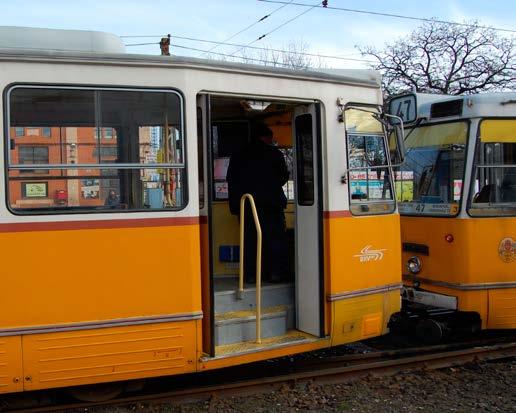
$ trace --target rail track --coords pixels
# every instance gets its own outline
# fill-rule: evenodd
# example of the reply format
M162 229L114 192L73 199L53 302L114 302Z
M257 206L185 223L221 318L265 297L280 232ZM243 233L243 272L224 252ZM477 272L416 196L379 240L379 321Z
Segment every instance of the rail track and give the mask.
M513 359L516 355L516 341L504 342L493 342L493 340L485 340L473 343L456 343L452 344L370 352L363 354L350 354L290 362L286 359L257 364L262 368L251 368L244 366L217 371L199 384L199 374L191 375L195 384L173 389L173 383L155 387L151 385L159 380L151 380L147 390L134 394L100 402L71 402L67 400L55 401L47 405L34 407L6 405L3 409L0 399L0 412L52 412L89 409L93 407L106 407L125 406L143 403L147 404L196 402L208 400L214 396L221 398L262 393L304 382L315 382L321 384L335 384L367 376L386 376L413 370L436 369L462 365L469 362L486 361L500 359ZM202 372L203 377L210 375Z

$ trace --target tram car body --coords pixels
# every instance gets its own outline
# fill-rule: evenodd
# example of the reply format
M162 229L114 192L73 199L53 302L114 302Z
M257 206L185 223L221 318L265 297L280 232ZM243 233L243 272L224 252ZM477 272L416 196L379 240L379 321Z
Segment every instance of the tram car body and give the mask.
M401 219L404 314L393 318L399 328L416 327L421 335L437 339L455 330L512 329L516 327L516 93L487 93L467 96L449 96L425 94L411 94L394 98L390 103L390 112L400 114L406 122L406 158L404 164L395 173L397 194Z
M399 221L389 173L390 163L385 125L379 121L382 99L379 75L373 71L310 72L169 56L132 55L125 52L119 37L103 33L3 27L0 54L1 123L3 132L0 189L0 246L3 258L0 267L0 393L83 385L203 371L342 344L385 334L389 317L400 309L401 271ZM225 177L229 156L249 139L249 121L259 118L270 127L292 170L285 191L289 199L285 214L289 236L290 279L280 284L262 284L262 343L255 341L255 286L245 285L244 297L237 297L239 220L229 212Z

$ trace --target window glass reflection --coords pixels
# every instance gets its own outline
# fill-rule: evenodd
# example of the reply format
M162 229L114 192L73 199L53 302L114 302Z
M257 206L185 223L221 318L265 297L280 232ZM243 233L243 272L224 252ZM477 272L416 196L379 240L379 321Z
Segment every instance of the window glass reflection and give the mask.
M89 209L96 210L116 209L129 210L181 208L186 204L184 146L181 100L177 93L158 91L94 90L65 89L40 87L16 87L9 92L9 162L8 166L9 188L8 198L11 208L22 211L57 211Z

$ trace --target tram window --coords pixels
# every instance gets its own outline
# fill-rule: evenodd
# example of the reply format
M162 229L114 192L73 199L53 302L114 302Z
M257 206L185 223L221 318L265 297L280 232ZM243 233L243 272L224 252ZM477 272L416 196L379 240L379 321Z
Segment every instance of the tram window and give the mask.
M161 91L47 88L43 87L24 87L12 88L9 93L9 140L21 129L26 130L37 128L45 133L27 134L22 144L15 141L10 146L7 165L9 181L8 192L9 204L13 211L31 213L101 211L115 209L136 210L159 209L181 209L187 203L181 97L175 92ZM39 196L26 196L28 188L43 188L33 184L43 174L48 182L46 191L38 191Z
M387 213L394 211L394 204L391 177L389 171L385 140L381 123L373 117L373 113L358 109L350 108L345 111L345 116L348 145L348 154L350 205L351 212L355 215L363 215ZM371 110L369 107L364 109Z
M203 209L205 205L204 170L204 127L203 112L201 107L197 107L197 139L198 161L198 172L199 194L199 209Z
M284 194L289 202L293 201L295 197L294 190L294 182L293 178L294 174L294 152L292 148L279 148L280 152L283 154L287 168L289 176L288 180L283 187Z
M297 183L298 205L310 206L314 204L314 175L313 152L313 137L312 116L309 114L304 114L296 117L295 121L296 139L297 169Z
M468 211L472 216L499 216L516 215L516 136L515 131L516 121L507 121L507 127L501 128L500 121L489 120L481 122L481 133L476 147L473 180L472 178L471 198ZM490 133L490 127L495 126L497 133ZM507 131L513 130L511 134ZM504 132L509 134L504 136Z

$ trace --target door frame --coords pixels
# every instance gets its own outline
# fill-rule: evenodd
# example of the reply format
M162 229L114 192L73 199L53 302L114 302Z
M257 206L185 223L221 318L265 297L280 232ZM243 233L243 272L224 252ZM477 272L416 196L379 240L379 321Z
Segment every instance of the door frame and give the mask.
M204 163L204 178L203 176L204 205L203 210L205 214L207 222L207 246L208 252L203 250L205 244L201 241L201 261L208 255L208 264L207 273L209 289L209 305L202 303L203 310L207 307L208 311L203 311L203 316L204 320L208 317L208 321L204 321L202 335L203 351L213 357L215 356L215 298L213 274L213 250L212 245L213 239L212 216L213 192L211 189L211 184L213 177L212 143L211 120L211 94L199 92L196 96L196 106L201 108L203 135L203 155L197 159ZM204 297L204 292L201 290L201 297ZM201 289L204 286L201 279ZM205 326L209 326L207 332ZM208 348L204 348L207 344Z

